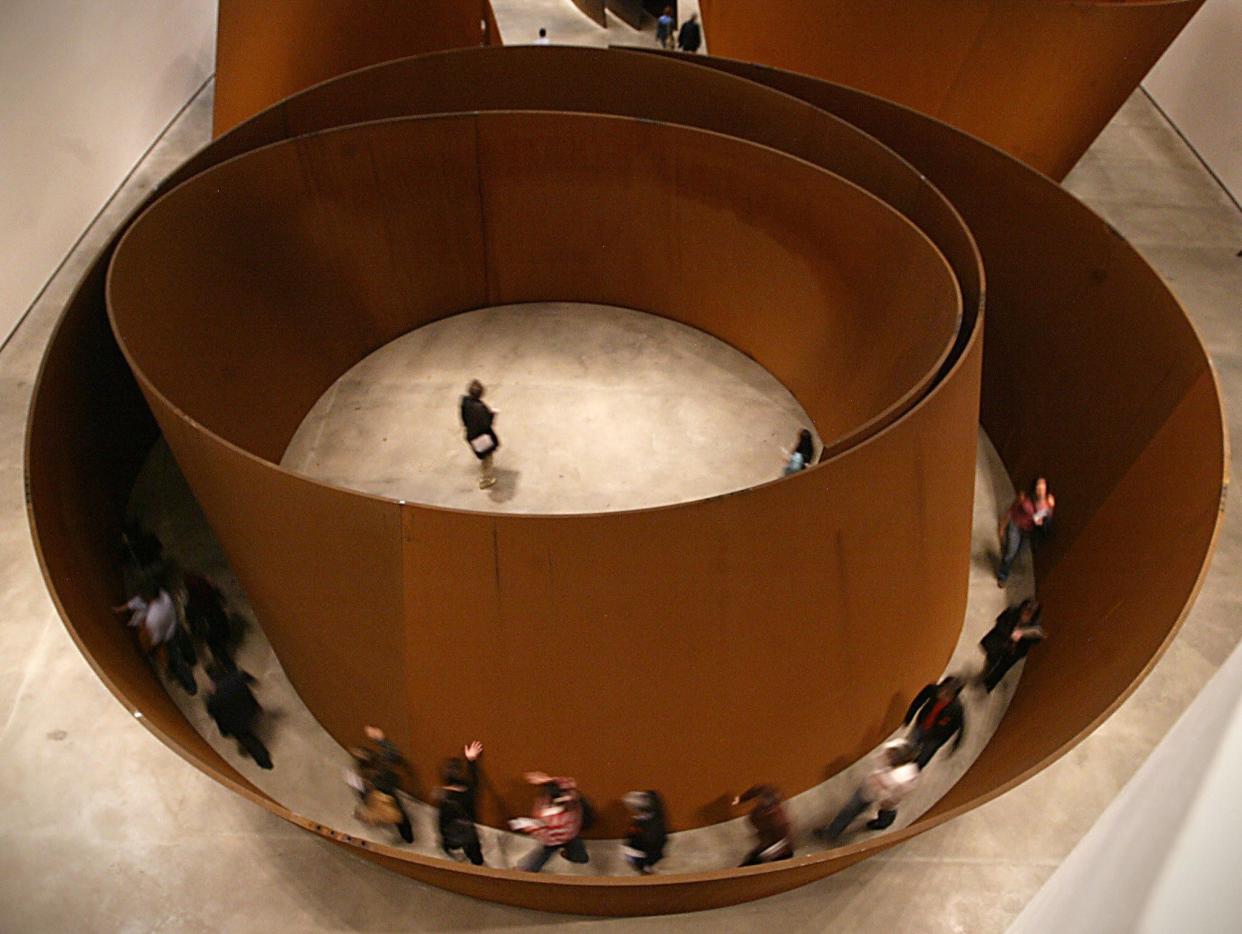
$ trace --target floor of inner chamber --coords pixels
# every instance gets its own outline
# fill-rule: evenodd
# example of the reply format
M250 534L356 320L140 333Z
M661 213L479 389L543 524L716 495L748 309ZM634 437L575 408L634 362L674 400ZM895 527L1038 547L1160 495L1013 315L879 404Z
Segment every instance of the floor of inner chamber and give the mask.
M221 586L232 610L247 621L246 635L237 652L237 662L259 679L256 694L267 714L259 732L270 750L276 768L265 772L241 754L235 742L221 737L205 711L201 692L192 698L161 674L174 701L204 738L253 784L299 815L357 837L440 858L433 808L411 799L406 802L415 829L415 843L405 847L388 828L371 828L353 818L355 797L342 778L349 760L345 751L318 723L289 682L165 444L155 447L135 487L130 511L160 537L177 564L204 572ZM1024 548L1005 591L995 586L996 519L1014 493L993 448L981 431L977 448L973 533L968 606L959 642L944 670L964 674L978 669L983 661L977 644L1004 606L1034 592L1029 554ZM960 750L951 756L946 745L924 772L917 790L902 804L894 830L906 826L948 791L984 748L1006 710L1020 677L1021 663L991 695L972 687L966 691L967 737ZM658 872L662 874L710 870L736 865L753 844L750 827L741 818L721 824L674 833ZM810 834L811 829L828 822L857 786L868 765L866 759L788 801L789 813L797 831L798 854L824 849ZM618 841L588 841L591 862L580 867L556 857L544 872L630 875ZM481 827L484 856L491 867L514 867L535 845L533 840L512 833ZM739 793L740 789L705 789L705 797ZM870 832L863 830L841 840L845 844ZM577 776L589 796L589 777ZM434 769L437 763L414 763L417 768ZM195 669L200 686L205 684L202 669ZM488 737L462 736L465 741Z
M325 482L404 501L472 510L527 513L581 513L644 508L701 499L746 488L778 478L801 427L814 427L791 393L760 364L708 334L658 316L616 307L570 303L534 303L475 310L424 326L381 347L340 377L305 417L285 451L283 466ZM494 456L497 484L486 492L478 489L478 462L464 441L458 410L460 396L475 377L486 386L485 402L498 413L494 424L502 446Z

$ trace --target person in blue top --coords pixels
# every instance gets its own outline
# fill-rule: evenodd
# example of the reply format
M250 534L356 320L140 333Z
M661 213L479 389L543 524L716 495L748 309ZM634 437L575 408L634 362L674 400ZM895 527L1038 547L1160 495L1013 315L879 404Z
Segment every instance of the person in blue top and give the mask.
M656 35L658 43L662 48L671 49L673 44L673 40L675 23L671 7L665 7L664 12L658 17Z

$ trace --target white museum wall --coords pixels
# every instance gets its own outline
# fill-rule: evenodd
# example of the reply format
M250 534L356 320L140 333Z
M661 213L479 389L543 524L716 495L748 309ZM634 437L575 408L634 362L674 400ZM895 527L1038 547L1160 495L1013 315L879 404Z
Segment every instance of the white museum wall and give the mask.
M1173 122L1238 202L1242 202L1242 38L1242 0L1208 0L1145 79L1142 85Z
M157 136L214 70L216 0L0 0L0 199L0 341L5 340L77 239Z

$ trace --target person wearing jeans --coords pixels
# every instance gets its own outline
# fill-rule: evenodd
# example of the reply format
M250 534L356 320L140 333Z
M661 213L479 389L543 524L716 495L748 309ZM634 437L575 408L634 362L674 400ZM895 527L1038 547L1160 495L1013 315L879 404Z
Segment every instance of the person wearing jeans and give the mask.
M542 772L530 772L525 775L527 782L542 787L531 818L512 821L511 826L536 838L541 845L522 862L520 868L530 872L539 872L558 851L571 863L586 864L590 858L579 834L583 827L583 808L581 798L574 779L565 777L552 778Z
M1001 557L997 572L997 586L1005 586L1013 564L1023 544L1038 532L1046 532L1050 526L1055 504L1055 498L1048 489L1046 479L1039 476L1032 484L1030 491L1019 491L1015 500L1002 519L998 529Z
M894 740L881 748L876 765L829 824L815 831L816 836L828 843L834 843L857 817L872 806L878 806L878 815L866 824L868 829L879 830L889 827L895 820L897 813L897 804L914 788L921 770L915 761L916 748L908 740Z

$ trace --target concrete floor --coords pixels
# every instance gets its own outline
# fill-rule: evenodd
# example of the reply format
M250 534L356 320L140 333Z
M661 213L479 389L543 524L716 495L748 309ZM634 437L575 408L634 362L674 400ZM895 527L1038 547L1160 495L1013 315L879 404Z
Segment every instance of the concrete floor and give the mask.
M377 350L340 377L307 414L284 454L282 465L320 480L405 501L473 510L548 514L598 512L653 507L734 492L780 477L801 428L814 426L792 395L759 364L706 333L656 316L622 308L564 303L540 303L476 310L424 326ZM486 492L478 489L479 463L463 440L457 404L469 381L477 376L487 385L485 400L497 413L495 429L503 445L494 457L498 484Z
M1001 932L1095 820L1242 636L1242 516L1236 507L1227 515L1212 570L1185 627L1143 685L1102 727L1052 767L990 804L828 879L761 902L687 916L631 920L594 920L548 916L466 899L415 884L362 862L246 803L192 769L155 740L114 702L72 645L45 592L25 524L21 463L24 423L34 374L48 335L74 284L111 229L153 184L208 139L211 95L205 93L184 115L76 249L0 355L0 575L5 611L0 626L0 928L6 931L295 931L595 930L678 932L822 931ZM1156 265L1188 308L1216 361L1234 438L1242 437L1242 258L1242 217L1141 93L1131 99L1068 180L1068 187L1102 213Z

